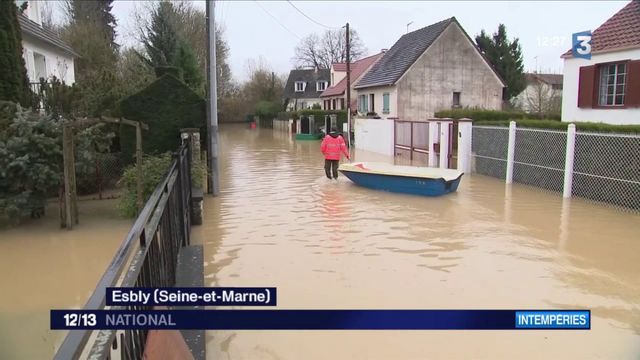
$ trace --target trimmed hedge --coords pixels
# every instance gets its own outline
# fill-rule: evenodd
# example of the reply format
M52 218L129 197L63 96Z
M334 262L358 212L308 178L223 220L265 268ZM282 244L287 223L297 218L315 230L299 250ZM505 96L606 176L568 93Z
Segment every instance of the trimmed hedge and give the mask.
M288 112L279 112L277 115L277 119L282 120L296 119L300 116L306 116L313 115L315 119L324 119L325 115L329 115L336 114L338 123L345 122L347 121L347 114L346 110L318 110L309 109L305 110L296 111Z
M487 110L481 109L455 109L451 110L445 110L436 112L434 115L439 118L453 118L451 119L469 118L474 121L497 120L509 120L526 119L531 116L525 112L509 111Z
M206 139L206 104L204 99L197 94L181 81L170 74L165 74L139 92L124 99L120 103L120 115L127 119L144 122L149 126L149 130L142 133L143 152L147 154L158 154L170 151L175 151L181 143L180 128L201 128L202 139ZM121 136L121 149L125 159L131 160L135 152L135 128L128 126L121 126L120 132Z
M614 125L602 123L584 122L575 122L576 130L580 131L591 132L640 134L640 125ZM571 123L565 122L560 122L553 120L532 120L515 120L518 127L560 130L567 131L567 126ZM498 121L474 121L474 125L503 126L508 128L510 121L508 120L500 120Z

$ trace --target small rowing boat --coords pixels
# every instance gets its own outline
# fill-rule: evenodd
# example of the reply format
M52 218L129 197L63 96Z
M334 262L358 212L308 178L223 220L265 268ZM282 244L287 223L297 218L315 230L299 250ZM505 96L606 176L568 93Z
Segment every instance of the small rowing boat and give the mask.
M457 190L463 172L453 169L446 169L425 167L403 166L374 162L360 162L356 163L344 163L339 166L339 171L356 184L365 187L380 190L403 193L427 196L438 196L453 192Z

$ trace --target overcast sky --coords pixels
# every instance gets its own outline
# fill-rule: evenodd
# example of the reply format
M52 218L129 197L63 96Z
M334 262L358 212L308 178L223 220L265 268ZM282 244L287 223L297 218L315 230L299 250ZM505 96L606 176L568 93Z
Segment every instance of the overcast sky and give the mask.
M625 5L629 1L446 1L348 1L294 1L295 6L317 22L330 27L341 27L347 22L357 31L371 55L383 48L390 48L407 29L407 23L411 32L454 15L473 39L483 28L489 33L495 32L499 23L504 23L510 38L516 37L520 39L525 63L525 70L532 71L536 68L544 72L562 72L561 54L571 47L571 33L595 29ZM225 28L225 37L230 48L230 65L235 79L246 80L246 64L248 59L262 57L278 73L288 73L291 68L294 49L300 38L312 33L322 33L326 28L316 24L299 13L292 5L285 1L216 1L215 12L217 21ZM118 22L118 40L125 45L133 44L133 11L142 4L132 1L115 1L113 10ZM196 6L205 8L205 1L197 1Z

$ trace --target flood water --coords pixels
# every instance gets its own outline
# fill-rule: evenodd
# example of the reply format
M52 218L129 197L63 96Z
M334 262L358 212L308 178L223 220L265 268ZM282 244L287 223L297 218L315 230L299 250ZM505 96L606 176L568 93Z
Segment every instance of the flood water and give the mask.
M286 134L270 130L223 126L220 136L221 196L205 199L205 224L194 229L194 238L205 243L205 286L277 286L279 309L488 309L585 308L593 310L591 331L209 331L207 352L211 359L342 359L511 358L640 358L640 216L577 199L564 203L560 195L517 184L508 189L500 180L477 175L465 175L457 193L438 198L427 198L381 192L358 187L342 176L338 182L324 178L319 142L295 142ZM355 152L355 160L394 161L376 154Z
M79 201L80 223L71 231L60 229L55 204L49 204L44 218L34 220L17 227L0 229L0 359L51 359L67 332L50 330L49 309L81 308L87 300L132 224L132 220L120 218L116 209L117 199L96 201Z

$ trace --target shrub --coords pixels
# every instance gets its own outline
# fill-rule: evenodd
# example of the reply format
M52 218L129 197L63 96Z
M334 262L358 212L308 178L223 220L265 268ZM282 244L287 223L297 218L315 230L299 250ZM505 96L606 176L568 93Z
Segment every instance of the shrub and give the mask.
M143 205L147 201L159 183L165 178L174 158L172 152L167 152L159 155L149 156L143 156ZM118 207L122 215L128 217L135 217L137 214L137 165L132 165L126 168L120 182L123 187L123 192ZM197 164L192 164L191 173L192 186L200 188L203 186L203 182L206 172L206 165L204 161L201 161Z
M149 156L143 156L143 204L147 201L155 188L164 178L173 160L171 152L167 152L159 155ZM120 198L119 209L122 215L128 217L135 217L137 214L137 208L136 204L137 196L137 166L133 165L126 168L120 182L123 187L123 192Z
M260 101L256 106L255 115L259 116L262 119L266 119L271 120L277 116L280 109L280 104L276 102L264 101Z
M207 138L205 125L206 111L205 101L185 84L170 74L165 74L139 92L122 100L120 104L121 116L127 119L144 122L149 125L149 131L143 131L143 151L148 154L157 154L176 150L180 144L180 128L201 128L202 140ZM135 129L130 126L121 126L121 148L125 159L131 161L135 152Z
M58 186L61 175L62 154L60 137L61 133L61 124L53 118L28 111L16 106L13 115L9 109L13 107L4 103L0 107L4 109L1 122L4 128L0 133L0 214L4 213L15 223L29 215L36 209L44 207L47 195ZM3 118L7 115L11 118Z
M439 111L435 113L435 117L444 118L460 119L461 118L469 118L474 121L495 120L504 120L527 119L528 114L518 111L503 111L479 109L456 109Z
M602 123L588 122L575 122L576 130L580 131L591 132L616 133L621 133L640 134L640 125L615 125ZM531 128L537 128L559 130L566 131L567 127L570 123L566 122L561 122L553 120L532 120L515 120L518 127ZM506 120L502 120L500 121L474 121L474 125L504 126L508 128L510 121Z
M316 103L312 105L311 109L314 110L321 110L322 108L320 104Z

